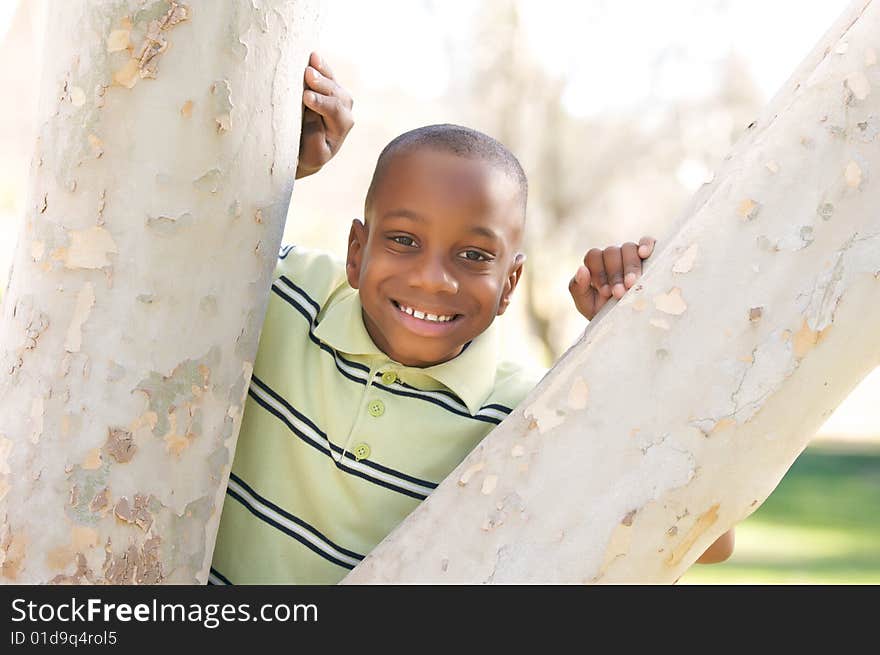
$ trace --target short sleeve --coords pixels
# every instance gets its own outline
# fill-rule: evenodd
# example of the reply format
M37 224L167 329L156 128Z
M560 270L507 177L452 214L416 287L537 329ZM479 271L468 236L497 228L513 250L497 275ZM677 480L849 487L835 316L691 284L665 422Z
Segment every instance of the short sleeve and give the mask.
M297 245L285 245L280 249L273 277L273 284L281 284L291 289L298 290L321 307L338 287L346 282L345 263L330 253Z

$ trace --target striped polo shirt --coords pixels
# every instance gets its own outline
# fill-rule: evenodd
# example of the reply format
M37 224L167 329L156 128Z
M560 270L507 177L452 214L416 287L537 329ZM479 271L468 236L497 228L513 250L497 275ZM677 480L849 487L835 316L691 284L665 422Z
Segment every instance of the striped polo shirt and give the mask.
M534 387L540 374L500 360L495 324L470 342L456 358L424 369L397 364L375 346L364 326L359 295L347 282L344 263L326 252L287 246L281 251L271 292L220 523L209 580L213 584L335 584L407 516Z

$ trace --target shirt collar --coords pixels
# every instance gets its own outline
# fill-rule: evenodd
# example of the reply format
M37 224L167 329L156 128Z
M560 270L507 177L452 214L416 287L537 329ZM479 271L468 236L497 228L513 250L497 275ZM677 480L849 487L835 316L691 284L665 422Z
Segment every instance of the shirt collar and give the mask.
M485 331L472 340L458 356L446 362L423 368L407 367L395 362L396 366L427 375L446 386L463 401L472 415L476 414L494 386L499 346L496 327L494 322ZM354 355L371 355L385 358L388 362L394 362L374 344L363 322L362 308L358 291L349 288L328 302L323 312L323 316L314 331L315 336L338 351Z

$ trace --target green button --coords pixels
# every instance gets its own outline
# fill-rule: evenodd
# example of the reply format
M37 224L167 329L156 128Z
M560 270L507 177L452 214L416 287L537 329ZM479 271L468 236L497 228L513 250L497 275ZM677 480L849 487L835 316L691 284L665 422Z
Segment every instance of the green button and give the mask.
M353 452L357 461L359 461L367 458L370 456L371 450L369 445L365 443L359 443L354 447Z
M378 417L384 414L385 408L384 403L380 400L374 400L369 403L368 410L370 414L375 417Z
M397 374L393 371L387 371L381 375L381 379L383 383L389 385L393 383L397 380Z

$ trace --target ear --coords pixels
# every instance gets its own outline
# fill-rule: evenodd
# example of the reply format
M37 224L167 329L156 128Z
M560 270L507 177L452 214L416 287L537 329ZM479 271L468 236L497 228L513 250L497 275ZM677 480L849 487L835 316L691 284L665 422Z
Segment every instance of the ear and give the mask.
M346 268L346 273L349 284L352 288L357 289L359 285L359 281L362 259L367 245L368 227L358 219L353 219L351 227L348 242Z
M523 253L518 253L515 258L507 277L503 291L500 300L497 315L502 315L506 310L509 305L512 295L522 275L523 267L526 257Z

